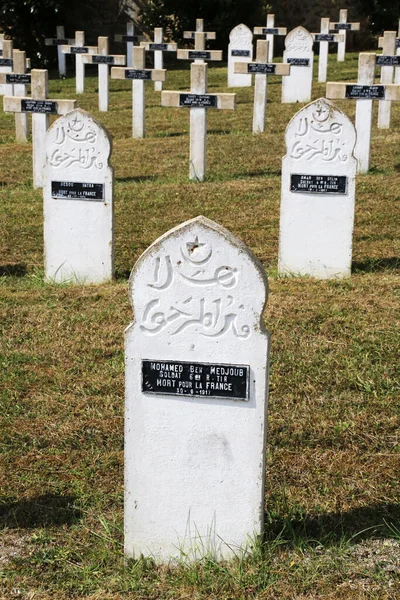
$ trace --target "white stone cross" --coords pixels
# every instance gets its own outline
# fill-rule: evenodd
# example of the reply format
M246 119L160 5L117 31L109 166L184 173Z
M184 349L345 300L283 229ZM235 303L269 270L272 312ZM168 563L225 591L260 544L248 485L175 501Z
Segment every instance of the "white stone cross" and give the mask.
M312 50L313 42L313 36L304 28L299 26L288 33L285 39L285 50L283 56L283 62L287 63L291 66L290 75L282 80L282 103L310 102L311 101L313 69L313 60L314 54Z
M146 51L154 51L154 70L163 70L163 52L177 52L177 43L163 43L163 28L154 28L154 42L141 42L140 46L144 47ZM155 80L154 85L154 89L157 91L162 91L163 82L160 80Z
M215 40L216 38L216 33L214 32L204 32L204 20L202 19L196 19L196 30L194 31L184 31L184 36L183 34L184 39L190 39L195 40L196 38L196 33L204 33L205 35L205 39L208 40Z
M77 107L77 100L48 99L48 70L33 69L31 73L31 97L4 97L4 111L16 113L32 113L32 143L33 165L33 182L34 188L42 187L45 162L45 138L49 123L49 115L54 114L63 115Z
M98 79L99 101L99 112L107 112L109 107L109 65L125 65L126 59L125 55L110 55L109 50L108 37L98 37L98 52L95 54L82 55L82 60L84 64L96 64L98 67Z
M45 277L47 281L81 284L101 283L111 280L113 275L113 171L109 163L111 148L111 139L107 131L90 114L78 108L56 120L47 131L45 142L46 159L43 195L44 203L44 237Z
M12 90L12 95L17 96L27 96L26 86L31 83L31 75L26 72L26 52L18 50L13 50L13 61L12 72L4 73L0 73L0 84L8 84ZM28 138L28 115L25 113L15 113L15 119L16 141L20 143L22 142L26 142Z
M355 202L356 178L356 161L353 155L356 138L355 128L349 118L324 98L320 98L300 110L290 121L285 134L286 154L282 161L282 180L278 269L280 274L291 275L306 275L318 278L348 277L351 273L352 242Z
M134 23L130 21L127 24L127 31L126 35L116 34L114 40L118 42L126 42L126 56L127 60L126 62L127 66L132 66L133 54L132 55L134 43L137 39L137 36L134 35Z
M272 62L274 53L274 35L287 35L287 27L275 27L275 14L267 14L267 20L266 27L255 27L253 31L255 35L265 35L266 39L269 43L268 56L268 62Z
M244 74L235 73L234 66L238 63L242 63L246 64L251 62L253 58L253 35L250 29L242 23L232 29L229 35L228 56L228 87L244 87L251 86L252 82L252 75L244 71Z
M2 46L2 54L0 57L0 73L11 73L13 70L13 41L3 39ZM6 83L0 83L0 95L13 95L13 88L12 84Z
M396 31L385 31L382 40L382 55L376 55L376 65L381 67L381 73L380 84L388 84L393 83L394 73L394 66L400 67L400 56L395 54L396 46ZM391 102L388 100L382 100L378 106L378 128L390 128L391 110Z
M265 40L258 40L257 44L256 61L248 63L235 63L235 72L240 73L249 73L255 75L254 98L253 125L253 133L260 133L265 131L265 125L267 101L267 75L274 75L289 76L291 68L290 65L282 63L268 63L268 50L269 42Z
M133 138L141 138L145 137L145 88L144 84L146 80L161 81L165 81L166 74L166 70L162 69L145 69L145 47L133 47L133 67L129 68L111 67L111 79L123 79L132 80L132 107L133 111L132 118L132 134Z
M138 559L141 555L150 556L158 563L169 563L182 559L189 562L206 558L218 560L247 555L264 529L265 480L269 337L263 325L262 316L268 293L267 279L262 265L242 242L218 224L200 216L174 228L155 241L136 262L130 277L129 297L134 311L134 319L125 332L125 414L124 549L127 557Z
M212 61L222 61L222 51L218 50L205 50L205 43L208 35L204 32L195 32L194 35L195 42L195 46L193 50L187 49L177 49L177 60L192 60L197 63L201 63L207 60Z
M395 42L396 56L400 56L400 18L399 21L397 36L395 40ZM395 71L394 82L396 83L400 83L400 66L395 65ZM383 48L384 41L384 37L382 35L379 39L378 48Z
M82 31L75 31L75 41L73 45L62 45L62 53L75 55L76 84L76 93L80 94L84 93L85 83L85 65L82 60L82 57L87 54L96 54L98 50L97 46L85 46L85 33Z
M313 37L314 41L320 44L319 49L318 76L318 82L326 82L327 78L328 56L329 44L330 42L339 43L344 42L344 35L342 34L329 33L330 29L330 18L321 18L320 32L311 34Z
M191 64L191 88L189 92L167 91L163 91L161 97L161 105L168 107L183 107L190 108L190 162L189 179L197 181L204 181L206 168L206 145L207 123L207 109L211 108L232 110L236 108L236 94L228 93L207 94L208 80L208 67L207 63L201 62L195 62Z
M331 24L331 30L342 33L344 37L343 41L338 43L338 49L337 60L342 63L345 59L346 45L346 41L347 31L358 31L360 28L360 22L347 22L348 9L341 9L339 13L339 22L335 22Z
M357 139L355 153L358 163L358 173L365 173L369 171L372 122L372 108L373 100L383 100L400 101L400 85L396 84L375 85L374 82L375 77L376 53L360 53L359 58L358 77L358 81L353 83L349 82L331 82L327 83L326 92L326 97L333 99L356 99L356 118L355 122L357 134Z
M56 31L56 38L45 38L45 45L57 47L58 59L58 63L59 77L66 77L66 64L65 53L63 53L62 48L63 45L72 45L75 43L75 39L65 38L65 33L64 26L57 26Z

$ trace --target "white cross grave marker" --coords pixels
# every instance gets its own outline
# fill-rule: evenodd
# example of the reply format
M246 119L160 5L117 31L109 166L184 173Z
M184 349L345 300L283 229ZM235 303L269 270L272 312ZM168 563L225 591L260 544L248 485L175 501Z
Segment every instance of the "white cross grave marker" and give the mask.
M13 50L13 43L11 40L7 40L3 39L2 48L2 54L0 57L0 73L11 73L13 70L13 62L12 58ZM13 85L8 83L0 83L0 95L13 95Z
M66 62L65 53L63 53L62 48L63 45L72 45L75 43L75 39L65 38L65 33L64 26L57 26L56 31L56 38L45 38L45 45L52 46L56 46L58 55L58 68L60 77L66 77Z
M145 88L144 84L145 80L161 81L165 81L166 70L162 69L145 69L145 47L133 47L133 68L111 67L111 79L125 79L132 80L132 107L133 111L132 118L132 134L133 138L141 138L145 137Z
M319 49L318 76L318 82L326 82L327 76L329 42L340 43L344 41L344 36L341 34L329 33L330 27L330 18L321 18L320 33L312 33L314 41L320 44Z
M339 22L331 24L331 29L337 32L341 32L344 36L344 40L338 43L338 49L337 60L342 63L345 60L346 44L347 31L358 31L360 28L360 22L355 22L351 23L347 22L347 17L348 13L347 9L342 9L339 13Z
M206 145L207 123L207 108L228 109L232 110L236 108L236 94L228 93L207 94L208 72L207 74L208 67L207 63L194 61L191 65L191 87L190 92L167 91L163 91L161 97L161 105L169 107L183 107L190 108L190 166L189 177L191 180L204 181L206 168Z
M262 315L267 296L267 279L262 265L242 242L218 224L201 216L175 227L153 243L137 261L131 273L129 294L135 318L125 331L125 416L124 549L127 557L151 556L157 563L167 563L182 558L191 561L209 557L215 560L227 559L251 553L251 544L264 530L264 484L265 480L269 337L262 324Z
M26 96L27 94L26 85L31 83L31 75L26 73L26 53L23 51L13 50L13 63L12 72L6 73L0 73L0 84L10 84L14 96ZM15 113L15 119L16 141L20 143L22 142L26 142L28 138L28 115L25 113Z
M265 125L267 101L267 75L274 75L289 76L291 68L290 65L282 63L268 63L268 50L269 42L265 40L258 40L257 45L256 62L244 63L235 63L235 72L242 73L250 73L255 75L254 98L253 125L253 133L265 132Z
M216 33L214 32L204 32L204 20L202 19L196 19L196 30L194 31L184 31L184 36L183 34L184 39L190 39L195 40L196 38L196 33L204 33L205 35L205 39L208 40L215 40L216 38Z
M268 63L272 62L274 53L274 35L287 35L287 27L275 27L275 14L267 14L267 20L266 27L255 27L253 31L255 35L265 35L266 39L269 43L268 58Z
M137 36L134 35L134 22L127 22L127 31L126 35L122 35L118 34L115 35L114 40L118 42L126 42L126 57L127 61L126 62L127 66L132 66L133 54L132 55L134 43L137 39Z
M62 45L62 53L75 55L76 85L76 93L80 94L84 93L85 83L85 65L82 59L85 54L96 54L98 50L97 46L85 46L85 33L82 31L75 31L75 42L71 45Z
M108 37L98 37L98 54L82 55L82 60L84 64L94 64L98 65L98 78L99 100L99 111L103 112L107 112L109 107L109 65L124 65L126 59L125 55L109 55L109 50Z
M45 154L45 137L49 124L49 114L56 114L63 115L77 107L77 100L48 99L48 70L33 69L31 73L31 91L32 97L4 97L4 111L18 113L32 113L32 143L33 165L33 182L34 188L43 187L43 176L46 159Z
M396 43L396 31L385 31L382 40L382 54L376 56L376 65L381 67L381 73L380 84L390 84L393 82L395 65L400 66L400 56L395 55ZM378 128L390 128L391 108L391 102L388 100L382 100L378 106Z
M312 50L313 42L313 36L304 28L299 26L288 33L285 39L285 50L283 56L283 62L287 63L291 66L290 75L282 80L282 103L308 102L311 101L313 69L313 59L314 55Z
M356 99L356 118L355 123L357 134L357 139L355 153L358 163L358 173L365 173L369 171L370 155L372 120L372 106L373 100L383 100L400 101L400 85L396 84L374 85L375 76L376 54L372 53L359 53L358 81L356 83L346 82L328 82L326 89L326 97L333 99Z
M77 283L81 284L100 283L113 279L113 171L109 163L111 148L111 138L105 129L87 112L77 109L56 120L48 130L45 141L46 161L44 184L44 235L45 277L48 281Z
M163 70L163 52L177 52L177 43L163 43L163 28L154 28L154 42L141 42L140 46L144 47L146 51L154 51L154 70ZM163 83L161 80L154 80L154 89L157 91L162 91Z
M322 97L303 108L292 118L286 130L286 155L282 161L282 184L280 217L279 274L307 275L318 278L345 277L351 275L352 240L354 217L356 181L356 161L353 155L356 138L355 128L348 117Z
M400 56L400 20L399 18L399 23L397 37L396 36L395 42L396 56ZM394 83L399 84L400 82L400 66L395 65L395 70ZM384 37L382 35L379 39L378 48L383 48L384 41Z
M231 30L229 35L228 56L228 87L244 87L251 86L252 82L252 75L245 71L242 74L236 73L234 69L236 64L240 63L247 64L251 62L253 58L253 35L250 29L245 24L239 24Z

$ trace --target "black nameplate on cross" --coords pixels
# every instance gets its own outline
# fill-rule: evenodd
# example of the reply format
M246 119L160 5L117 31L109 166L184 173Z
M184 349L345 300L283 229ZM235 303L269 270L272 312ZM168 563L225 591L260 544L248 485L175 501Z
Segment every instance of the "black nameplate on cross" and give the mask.
M51 195L53 199L81 200L88 201L104 201L104 185L99 183L77 182L51 181Z
M201 51L191 50L188 52L188 56L189 60L200 59L210 59L212 54L208 51Z
M126 35L122 35L122 42L133 42L137 41L138 37L136 36Z
M264 74L275 74L276 70L276 65L274 64L254 63L250 63L247 65L247 69L248 73L257 74L257 73Z
M351 30L351 24L349 23L333 23L333 28L336 30Z
M125 70L125 79L138 80L151 80L152 76L151 70L129 69L130 70Z
M393 55L395 56L387 55L377 55L376 60L376 65L379 66L399 66L400 64L400 55Z
M309 66L310 62L310 59L308 58L288 58L287 61L287 63L293 66Z
M269 35L267 34L274 35L278 35L279 31L277 28L263 28L262 30L262 34L265 35Z
M70 53L73 54L87 54L89 51L87 47L74 47L74 46L70 48Z
M149 50L152 51L166 51L168 48L168 44L164 43L149 43Z
M381 85L366 85L350 84L346 85L345 98L376 99L385 99L385 86Z
M13 65L13 60L8 58L0 58L0 67L12 67Z
M316 34L315 37L315 41L320 42L331 42L335 41L335 35L333 34Z
M191 362L152 360L142 360L142 393L159 394L224 398L242 400L246 401L249 397L249 382L250 368L246 365L236 365L201 363Z
M114 64L114 58L113 56L93 55L92 58L92 64Z
M6 76L6 83L11 84L27 84L31 83L31 75L22 73L21 74L15 73L7 73Z
M68 45L68 39L57 38L53 38L52 40L52 44L53 46L64 45Z
M400 38L396 38L395 42L395 46L396 48L400 48Z
M327 175L291 174L290 188L290 192L314 194L336 194L345 195L347 191L347 176Z
M217 108L217 97L212 95L202 94L179 94L179 106L194 107Z
M48 114L57 114L57 104L55 101L45 100L21 99L21 112L37 113Z
M233 49L231 52L231 56L236 57L250 57L250 50Z

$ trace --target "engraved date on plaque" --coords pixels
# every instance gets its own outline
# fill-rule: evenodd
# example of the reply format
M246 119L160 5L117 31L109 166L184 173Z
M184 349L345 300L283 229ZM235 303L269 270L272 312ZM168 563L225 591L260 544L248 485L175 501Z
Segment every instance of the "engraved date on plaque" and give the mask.
M334 194L345 195L347 192L347 176L327 175L291 174L290 189L291 192L314 194Z
M57 199L80 200L100 202L104 201L104 185L99 183L77 182L53 181L51 183L51 192L52 198Z
M159 394L221 398L247 401L249 397L249 376L250 368L246 365L233 365L189 362L142 360L142 393Z

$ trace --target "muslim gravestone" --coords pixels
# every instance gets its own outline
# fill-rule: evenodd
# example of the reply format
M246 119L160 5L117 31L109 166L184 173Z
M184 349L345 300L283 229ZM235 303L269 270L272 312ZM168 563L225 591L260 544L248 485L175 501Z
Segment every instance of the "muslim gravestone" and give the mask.
M252 74L241 74L235 73L234 68L235 63L243 63L247 64L252 61L253 53L253 35L250 29L245 24L240 24L232 29L229 36L230 42L228 46L228 87L242 87L251 86L252 82Z
M210 555L217 559L231 557L247 548L263 530L268 368L268 336L263 327L261 318L267 295L267 281L263 268L243 243L219 225L203 217L197 217L173 229L153 243L136 263L130 278L130 295L135 319L125 332L126 395L125 416L125 552L128 557L151 556L160 563L184 556L190 560Z
M44 194L44 229L45 275L47 281L79 283L100 283L110 280L113 274L113 172L109 162L111 147L111 140L106 130L88 113L80 109L76 109L55 121L49 129L46 136L46 160Z
M282 187L280 221L279 270L280 274L307 275L318 278L347 277L351 272L352 240L354 217L356 177L356 160L353 155L356 138L355 128L347 116L322 97L300 110L291 120L286 130L286 143L287 153L282 162Z
M287 63L291 66L290 75L282 80L282 103L310 102L311 98L313 69L313 53L312 49L313 43L313 37L306 29L300 26L289 32L285 39L285 49L282 62Z

